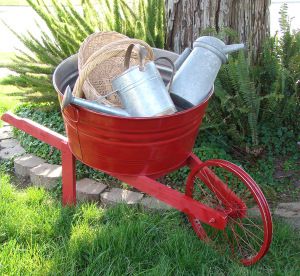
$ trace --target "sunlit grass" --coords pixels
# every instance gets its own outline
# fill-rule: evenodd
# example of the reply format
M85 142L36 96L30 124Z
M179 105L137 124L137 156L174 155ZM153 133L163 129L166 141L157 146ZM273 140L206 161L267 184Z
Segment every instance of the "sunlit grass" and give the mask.
M16 109L20 104L30 102L46 102L47 98L48 97L46 97L40 93L36 92L32 93L30 90L26 89L22 89L15 86L7 85L2 85L1 82L1 78L0 81L0 116L7 111L14 111L15 107ZM1 127L3 123L0 119L0 127Z
M108 209L101 208L94 204L81 204L76 207L63 208L54 195L41 189L31 187L24 190L17 190L11 185L9 176L2 173L0 180L0 275L174 275L297 275L300 269L299 257L300 253L299 235L291 230L287 225L279 222L275 223L275 235L270 251L264 259L253 267L245 267L218 252L198 239L181 213L173 211L162 213L153 213L144 211L136 207L129 207L122 205Z
M14 86L2 85L3 78L1 79L0 80L0 116L5 112L8 110L13 110L24 98L24 94L22 90ZM9 63L14 56L14 53L9 52L9 53L4 52L0 52L0 64L4 64ZM1 119L0 122L0 128L2 124L2 123Z
M53 94L46 95L37 92L33 92L29 89L19 88L15 86L11 85L5 85L5 80L10 76L6 76L0 79L0 116L7 111L12 111L22 103L33 102L47 102L50 98L53 99ZM10 52L6 53L7 52L0 52L0 64L5 64L10 63L11 59L13 58L15 54ZM0 119L0 128L3 123Z

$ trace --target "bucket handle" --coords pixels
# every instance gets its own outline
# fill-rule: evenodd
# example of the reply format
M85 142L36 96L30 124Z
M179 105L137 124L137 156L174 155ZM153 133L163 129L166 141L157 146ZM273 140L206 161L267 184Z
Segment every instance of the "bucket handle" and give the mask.
M172 60L167 57L160 57L154 60L154 62L155 62L161 59L167 60L170 64L172 68L172 73L171 78L168 85L168 91L170 94L170 90L172 86L174 77L176 72L176 68Z
M139 60L139 69L140 71L144 71L145 63L145 59L147 55L147 49L144 47L138 44L133 44L133 43L129 45L126 51L124 61L124 68L125 70L129 69L129 66L132 53L133 48L136 47L138 51L139 57L138 62Z
M73 91L73 95L80 98L84 95L83 94L82 88L85 81L90 73L97 65L106 60L110 58L123 52L124 51L120 48L117 47L131 43L136 43L142 45L146 48L148 49L148 57L153 60L153 53L151 48L143 41L136 39L123 39L108 44L102 47L90 56L84 65L82 69L79 74L79 76L76 81ZM114 50L109 50L112 49Z
M139 69L140 71L144 71L145 67L145 59L147 54L147 50L145 47L138 44L133 44L133 43L129 45L126 51L124 62L124 68L125 70L129 69L129 67L132 51L135 46L138 50L139 58ZM172 85L175 73L176 73L176 68L172 60L166 57L160 57L156 59L155 58L154 62L159 61L157 60L163 59L169 62L172 68L172 73L171 78L168 85L168 91L170 94L170 89Z

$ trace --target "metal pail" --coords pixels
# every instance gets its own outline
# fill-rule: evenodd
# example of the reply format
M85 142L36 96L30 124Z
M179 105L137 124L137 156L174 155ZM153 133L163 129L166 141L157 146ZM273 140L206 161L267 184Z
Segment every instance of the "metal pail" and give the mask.
M126 111L132 116L137 117L151 117L172 114L176 112L176 109L154 62L149 62L144 64L146 53L142 53L145 49L137 45L139 50L139 66L133 66L129 68L129 62L132 50L135 45L131 43L126 52L124 66L126 70L112 81L113 90L116 90ZM173 68L175 67L171 61Z

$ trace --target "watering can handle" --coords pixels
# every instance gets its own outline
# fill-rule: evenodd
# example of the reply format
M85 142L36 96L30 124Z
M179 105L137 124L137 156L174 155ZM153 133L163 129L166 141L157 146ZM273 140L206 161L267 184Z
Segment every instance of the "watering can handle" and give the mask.
M176 68L172 60L166 57L160 57L154 60L154 62L155 62L161 59L167 60L171 65L172 69L172 73L171 78L168 85L168 91L170 94L170 89L171 89L175 73L176 73Z
M140 71L144 71L145 61L145 59L147 55L147 49L144 47L138 44L130 44L127 49L126 52L124 62L124 68L125 70L129 69L129 65L132 52L133 48L136 47L137 47L139 55L139 69ZM171 65L172 69L172 73L171 78L169 84L168 92L170 93L170 89L172 85L174 76L176 72L176 68L172 60L166 57L160 57L154 60L154 62L155 62L161 59L167 60Z
M145 61L146 55L147 57L147 52L146 48L138 44L130 44L127 49L125 54L124 65L124 69L126 70L129 68L130 60L132 53L133 48L135 47L138 49L139 59L139 69L140 71L144 71Z

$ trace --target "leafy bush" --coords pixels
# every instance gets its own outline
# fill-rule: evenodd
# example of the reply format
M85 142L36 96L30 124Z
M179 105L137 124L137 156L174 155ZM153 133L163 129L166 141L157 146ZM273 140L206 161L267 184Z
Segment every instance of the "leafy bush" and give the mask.
M113 1L103 0L92 1L88 0L82 0L82 5L76 9L70 1L51 0L51 6L47 6L43 0L26 0L46 24L48 31L40 27L41 33L41 38L39 39L29 32L25 35L19 34L11 30L29 50L27 52L19 51L14 59L12 64L2 64L1 66L9 69L17 73L17 76L11 76L1 83L6 84L10 84L22 87L29 87L36 91L47 93L53 91L52 80L52 74L56 66L64 59L77 52L82 42L87 36L96 31L101 31L114 30L129 36L145 40L151 45L162 48L164 45L164 0L140 0L134 1L132 7L124 0Z
M211 159L223 159L234 162L234 163L238 164L240 163L236 160L229 154L225 151L224 147L221 146L216 144L211 141L204 141L198 146L194 147L193 152L195 155L199 157L199 159L203 161ZM184 167L173 172L166 177L166 182L172 186L183 192L184 192L186 183L187 177L190 171L188 167Z
M28 118L61 134L65 135L63 120L61 115L60 110L54 110L50 104L37 105L39 104L24 104L17 108L15 112L17 115L23 118ZM60 151L38 140L24 132L15 128L15 134L23 147L27 150L26 151L34 154L46 160L50 163L55 164L61 164Z
M299 135L300 129L299 121L300 109L300 32L290 30L290 21L287 15L287 5L282 5L281 10L281 17L280 21L281 31L281 36L276 35L266 40L257 65L250 64L246 55L242 52L230 58L228 64L224 64L215 83L215 94L210 104L203 128L207 129L229 137L231 146L239 147L245 152L256 156L261 154L264 149L269 153L274 152L278 154L283 152L287 153L295 150L297 140L300 139Z

